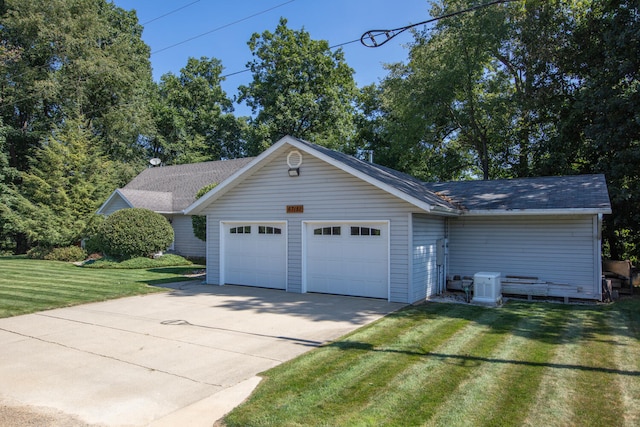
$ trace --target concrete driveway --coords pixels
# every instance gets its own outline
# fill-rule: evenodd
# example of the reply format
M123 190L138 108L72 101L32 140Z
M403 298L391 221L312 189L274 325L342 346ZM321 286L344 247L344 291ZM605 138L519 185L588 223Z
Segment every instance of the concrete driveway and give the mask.
M281 291L235 286L207 286L190 283L164 293L126 298L42 312L0 320L0 425L25 425L24 417L42 417L46 425L100 425L209 426L248 396L260 380L257 374L373 321L403 306L381 300L313 294L294 294Z

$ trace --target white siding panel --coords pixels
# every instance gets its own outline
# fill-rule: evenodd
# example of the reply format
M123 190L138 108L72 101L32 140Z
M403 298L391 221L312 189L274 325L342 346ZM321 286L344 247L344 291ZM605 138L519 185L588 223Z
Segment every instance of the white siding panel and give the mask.
M381 220L390 221L390 300L400 302L410 302L408 262L409 251L408 238L409 213L417 210L413 206L381 190L311 156L304 154L299 177L289 177L286 161L287 148L274 159L208 207L206 211L211 239L207 239L209 263L217 263L219 259L217 230L213 230L211 224L226 220L287 220L288 227L288 291L302 292L302 221L370 221ZM304 205L304 214L286 214L286 205ZM217 266L208 265L208 283L217 283L218 279L214 277Z
M413 216L412 263L412 299L415 301L427 298L437 293L438 274L445 276L444 266L439 268L436 263L437 247L437 241L445 237L445 219L427 215L417 214Z
M174 247L174 251L178 254L183 256L198 257L206 257L206 243L198 238L194 235L191 216L179 215L174 215L172 218L172 225L175 234Z
M119 195L120 194L115 194L111 199L107 205L102 209L102 213L107 216L119 210L124 209L131 208Z
M479 271L500 271L502 275L537 276L540 280L569 285L572 295L580 293L585 298L599 298L600 284L596 278L600 259L595 259L594 245L599 241L594 233L593 217L589 215L582 216L490 217L465 217L449 220L449 260L449 274L458 274L470 276Z

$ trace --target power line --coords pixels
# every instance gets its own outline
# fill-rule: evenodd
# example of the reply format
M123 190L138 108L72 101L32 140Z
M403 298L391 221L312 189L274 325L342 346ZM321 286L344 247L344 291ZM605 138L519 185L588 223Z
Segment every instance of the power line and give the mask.
M396 36L409 29L421 25L423 25L437 21L442 19L451 17L466 13L482 8L497 4L510 2L516 0L497 0L487 3L478 5L465 9L443 15L411 25L388 30L371 30L366 32L361 36L360 41L364 46L373 48L382 46L383 45ZM384 37L385 39L381 42L376 41L376 37Z
M195 1L173 10L155 18L149 20L145 22L140 24L140 25L144 25L143 26L158 20L177 12L190 6L202 0L195 0Z
M239 23L271 11L293 2L296 0L290 0L272 7L253 14L244 18L235 21L221 26L197 35L181 41L169 46L159 49L155 51L151 52L151 55L162 52L175 47L204 36Z

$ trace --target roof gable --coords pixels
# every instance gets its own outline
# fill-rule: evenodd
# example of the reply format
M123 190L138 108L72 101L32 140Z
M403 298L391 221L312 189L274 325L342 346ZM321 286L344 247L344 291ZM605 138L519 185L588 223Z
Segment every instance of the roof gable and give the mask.
M97 212L101 213L116 194L123 198L131 207L146 208L161 213L179 213L195 201L197 192L203 187L212 183L219 183L250 162L254 158L242 158L180 165L156 167L145 169L123 188L115 191Z
M207 206L257 171L288 146L304 152L328 163L426 211L438 211L444 214L457 215L457 210L455 206L424 187L422 182L413 177L394 170L360 160L352 156L295 138L287 136L280 140L248 164L186 209L185 213L189 215L198 214Z

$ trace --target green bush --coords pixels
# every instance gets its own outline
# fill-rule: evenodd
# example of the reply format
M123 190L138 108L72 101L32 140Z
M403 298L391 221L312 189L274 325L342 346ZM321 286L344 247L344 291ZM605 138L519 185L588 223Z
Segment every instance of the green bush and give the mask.
M109 216L101 226L98 232L101 247L104 253L118 259L127 259L135 257L149 257L158 252L166 250L174 239L174 231L166 218L159 214L147 209L137 208L130 208L117 211Z
M47 247L41 246L35 246L28 250L26 254L28 258L32 259L36 259L43 260L51 251L51 249Z
M206 216L194 215L192 218L192 224L194 235L202 241L206 241ZM217 183L212 183L205 186L199 190L196 194L196 200L200 198L217 186Z
M87 254L83 249L77 246L71 246L67 247L55 248L43 257L46 260L62 261L71 262L82 261L86 259Z

